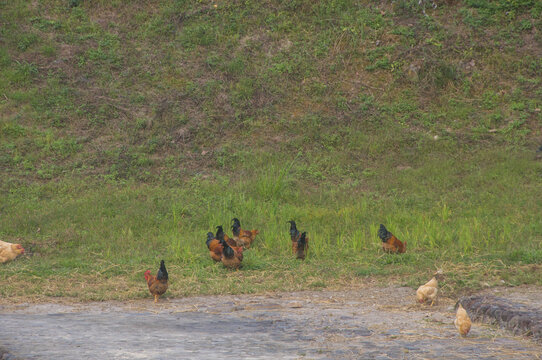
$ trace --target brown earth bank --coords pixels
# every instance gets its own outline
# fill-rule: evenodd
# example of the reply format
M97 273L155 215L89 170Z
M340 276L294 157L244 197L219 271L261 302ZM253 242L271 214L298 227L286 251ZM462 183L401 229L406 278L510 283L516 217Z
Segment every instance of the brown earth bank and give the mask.
M415 301L415 292L411 288L367 286L353 290L333 291L317 291L247 295L206 296L177 299L165 298L155 305L151 299L124 302L15 304L0 305L0 355L0 359L93 359L97 358L120 359L169 359L240 358L263 359L279 358L294 359L360 359L539 359L542 353L542 346L531 337L517 335L494 324L475 322L467 338L461 338L453 324L456 299L440 298L434 307L418 305ZM521 286L510 288L492 288L476 294L485 298L495 297L512 309L530 309L538 313L542 307L542 287Z

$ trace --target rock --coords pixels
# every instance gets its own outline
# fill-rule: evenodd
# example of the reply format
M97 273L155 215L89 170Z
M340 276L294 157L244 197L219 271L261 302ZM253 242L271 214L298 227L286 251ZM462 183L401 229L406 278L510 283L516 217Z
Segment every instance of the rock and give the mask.
M302 308L303 306L304 305L300 302L292 302L294 303L290 303L289 306L291 308Z
M537 308L531 308L525 305L512 302L505 299L489 295L475 295L468 297L462 297L459 301L469 314L472 320L477 321L483 321L496 324L517 334L531 336L538 341L542 340L542 310Z

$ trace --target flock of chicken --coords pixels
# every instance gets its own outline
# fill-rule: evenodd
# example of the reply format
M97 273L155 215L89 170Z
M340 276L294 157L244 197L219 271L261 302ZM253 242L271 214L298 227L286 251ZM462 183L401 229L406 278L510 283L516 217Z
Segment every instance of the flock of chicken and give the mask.
M434 275L432 279L425 284L420 286L417 290L416 294L416 298L419 303L423 304L431 300L431 307L435 303L438 291L438 279L442 276L443 272L439 269ZM466 311L462 306L460 302L457 302L456 318L454 321L454 323L459 332L461 336L466 336L470 330L471 326L471 321Z
M216 235L208 231L206 243L211 257L215 262L221 262L226 267L232 269L238 269L240 266L243 259L243 250L250 248L255 238L259 233L259 230L245 230L241 228L240 220L235 217L232 221L232 227L233 237L230 238L224 231L222 225L216 227L217 230Z
M243 250L249 249L253 243L256 236L259 232L258 230L242 230L239 218L233 218L232 223L233 236L230 238L224 231L222 225L216 227L217 233L208 232L206 243L211 258L216 262L221 262L228 269L238 269L243 259ZM164 294L168 287L168 275L163 259L160 264L160 268L156 276L151 275L149 269L144 273L150 293L154 296L154 302L157 302L160 295ZM290 220L290 236L293 254L299 259L305 260L309 239L305 231L300 233L294 220ZM402 242L398 239L381 224L377 235L382 241L382 249L388 253L405 253L407 241ZM438 279L443 275L440 269L430 281L418 288L416 294L417 301L422 304L431 301L431 307L435 303L438 291ZM466 336L471 329L471 321L465 309L458 303L454 324L462 336Z
M233 237L229 237L224 231L222 225L216 227L217 230L216 235L208 231L206 243L210 256L215 262L221 262L226 268L233 269L238 269L243 259L243 251L249 249L254 241L255 237L259 234L259 230L255 229L251 230L245 230L241 228L240 220L236 218L232 218L232 228ZM309 239L306 235L306 232L300 233L297 228L294 220L288 222L290 225L290 234L292 245L292 250L297 259L305 259L308 248L308 243Z
M255 230L243 230L239 219L233 218L231 227L233 235L231 238L224 233L223 226L216 226L217 233L208 232L206 243L211 258L216 262L220 262L228 269L238 269L243 259L243 250L250 249L259 231ZM154 296L154 303L158 302L158 298L168 290L168 273L163 259L156 276L152 275L149 269L144 274L150 293ZM289 231L293 253L297 259L305 260L308 248L309 239L306 232L300 232L294 220L289 220L290 227ZM417 301L422 304L431 301L431 306L435 303L438 291L438 280L443 275L440 269L430 281L418 288L416 294ZM382 241L382 249L389 253L404 253L406 249L406 242L402 242L398 239L381 224L377 234ZM13 260L18 256L24 254L25 250L21 245L0 241L0 264ZM458 303L456 318L454 322L461 335L466 336L470 330L471 321L465 309Z

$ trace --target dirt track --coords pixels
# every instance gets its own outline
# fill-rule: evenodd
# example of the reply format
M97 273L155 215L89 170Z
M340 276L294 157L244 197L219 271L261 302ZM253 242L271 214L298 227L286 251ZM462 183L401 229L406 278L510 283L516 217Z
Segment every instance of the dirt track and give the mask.
M222 359L234 357L256 359L344 359L536 359L541 357L542 345L491 326L475 323L467 339L460 338L453 324L452 299L443 299L433 308L416 306L412 289L367 287L350 291L335 292L331 291L288 293L283 294L204 297L164 300L156 306L151 301L111 302L69 305L47 304L28 304L0 307L0 359L2 359L2 348L10 353L6 358L25 359ZM539 307L542 301L542 289L529 287L495 289L489 292Z

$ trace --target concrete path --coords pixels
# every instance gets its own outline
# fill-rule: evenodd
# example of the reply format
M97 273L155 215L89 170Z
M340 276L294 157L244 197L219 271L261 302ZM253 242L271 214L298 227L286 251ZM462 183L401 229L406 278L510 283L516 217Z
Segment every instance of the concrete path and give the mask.
M253 295L164 299L157 305L147 301L76 304L29 304L0 306L0 359L86 359L306 359L536 359L542 357L542 345L529 339L516 336L492 326L475 323L468 337L464 339L459 336L453 324L453 300L442 299L435 307L420 306L415 303L413 289L369 287L355 290L336 292L330 291ZM532 293L533 301L541 299L542 289L536 289Z

